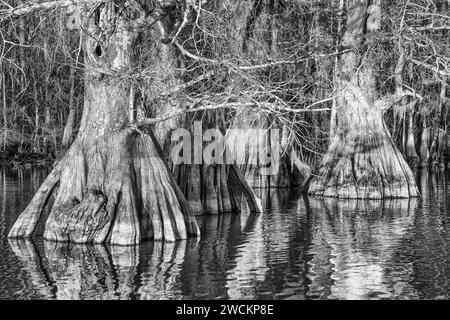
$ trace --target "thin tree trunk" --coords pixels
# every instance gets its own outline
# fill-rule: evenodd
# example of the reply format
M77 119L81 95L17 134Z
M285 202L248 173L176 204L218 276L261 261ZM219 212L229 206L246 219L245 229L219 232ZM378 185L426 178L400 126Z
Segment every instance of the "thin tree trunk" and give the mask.
M69 114L67 118L62 140L62 150L67 150L72 141L73 137L73 132L75 124L75 119L76 107L74 99L75 90L75 68L71 66L70 81L69 104Z
M429 165L430 161L430 152L429 148L431 143L431 127L427 127L427 125L425 117L424 118L422 122L422 131L420 143L420 151L421 165L422 167L426 167Z
M406 109L403 113L402 122L402 133L401 140L400 151L405 158L406 158L406 147L407 129L407 118L406 116L407 112ZM406 103L406 99L404 98L401 103L404 106Z
M414 107L416 103L415 101L411 103L407 106L408 101L407 97L404 97L401 102L402 108L401 115L403 132L402 130L401 150L406 159L412 166L416 166L419 160L415 147L414 135L413 131ZM396 92L399 96L403 93L404 77L403 77L405 66L405 57L406 53L401 36L398 36L398 49L399 57L395 69L395 76ZM405 7L400 25L400 34L403 30L406 11ZM409 115L408 120L405 114ZM394 125L396 121L396 118L394 118Z
M3 72L2 71L1 80L2 99L3 107L3 147L2 145L4 153L6 150L7 140L8 128L7 113L7 109L6 88L6 82L5 73Z
M43 103L44 127L43 125L42 135L44 146L45 152L48 153L50 152L50 137L49 137L51 130L51 120L50 105L51 101L50 97L49 84L52 71L52 64L53 62L50 56L48 45L47 38L44 37L43 44L43 49L44 59L46 66L46 71L44 75L44 80L47 85L44 88L42 103Z
M416 102L413 102L409 104L408 116L409 114L408 125L407 136L405 150L406 148L406 158L409 164L413 167L419 166L418 165L420 160L416 150L415 144L414 129L414 113Z
M50 139L49 137L51 129L51 125L50 104L50 100L48 86L46 86L44 90L44 97L43 101L44 107L44 130L42 130L43 134L44 145L47 152L50 145ZM48 83L49 78L47 78L46 81Z
M33 149L35 153L40 152L40 142L39 135L40 125L39 104L40 104L39 100L39 96L36 84L36 80L34 72L33 73L33 80L34 98L34 102L35 122L34 134Z
M437 108L438 111L435 117L432 130L433 138L430 150L430 156L434 165L440 165L443 161L442 155L443 151L443 146L445 143L446 138L446 134L444 130L440 129L440 125L442 121L442 112L444 108L446 96L447 84L446 78L440 80L441 86L439 104Z

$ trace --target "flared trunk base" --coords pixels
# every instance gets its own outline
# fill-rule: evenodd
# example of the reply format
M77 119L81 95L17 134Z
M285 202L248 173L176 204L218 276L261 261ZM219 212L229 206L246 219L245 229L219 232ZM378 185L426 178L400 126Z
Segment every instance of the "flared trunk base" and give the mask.
M321 165L319 174L313 177L309 185L308 193L312 195L350 199L372 199L417 197L419 193L411 170L383 128L363 136L353 133L346 136L340 135L335 136Z
M45 226L44 237L49 240L83 243L108 243L120 245L134 245L145 239L174 241L187 238L188 234L199 235L197 224L168 170L150 136L132 129L125 129L94 140L82 136L77 139L64 157L45 181L30 204L22 214L8 235L13 238L30 237L50 195L54 194L56 199Z

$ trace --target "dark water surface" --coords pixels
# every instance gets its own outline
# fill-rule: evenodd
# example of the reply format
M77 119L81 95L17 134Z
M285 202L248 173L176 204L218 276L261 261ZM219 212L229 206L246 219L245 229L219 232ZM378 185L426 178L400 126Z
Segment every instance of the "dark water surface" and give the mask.
M311 198L281 190L263 194L266 211L262 214L249 214L213 216L199 220L203 236L200 241L191 240L170 244L148 242L136 247L116 247L97 245L69 245L43 241L41 237L43 226L41 222L34 240L7 240L7 233L19 214L26 206L48 172L41 170L14 171L0 168L0 299L252 299L448 299L450 295L450 240L449 195L450 173L440 172L417 174L423 199L380 201L345 201Z

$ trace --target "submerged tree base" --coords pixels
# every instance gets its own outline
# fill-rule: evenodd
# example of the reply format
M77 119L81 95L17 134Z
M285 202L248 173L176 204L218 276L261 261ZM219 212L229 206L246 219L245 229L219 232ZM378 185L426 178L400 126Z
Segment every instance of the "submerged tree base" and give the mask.
M177 188L151 137L135 129L130 128L117 131L96 139L81 135L74 143L65 156L56 166L44 182L29 205L19 218L9 233L9 237L14 238L30 237L47 201L53 193L56 199L45 226L44 238L49 240L64 241L79 243L108 243L120 245L129 245L136 244L145 239L174 241L187 238L188 234L199 235L199 231L194 217L191 215L185 200Z
M380 130L367 129L369 133L363 135L355 134L345 136L336 135L331 144L321 166L318 176L314 176L310 183L308 193L312 195L351 199L372 199L417 197L419 193L411 170L381 125Z

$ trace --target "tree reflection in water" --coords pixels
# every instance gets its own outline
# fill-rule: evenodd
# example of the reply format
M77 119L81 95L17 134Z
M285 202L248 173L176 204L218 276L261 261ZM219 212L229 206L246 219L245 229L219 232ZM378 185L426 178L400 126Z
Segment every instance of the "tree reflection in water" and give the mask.
M137 292L140 299L152 300L161 299L182 299L183 295L180 280L181 272L187 253L193 251L197 246L197 239L191 239L172 243L166 243L158 242L150 243L146 246L140 246L141 262L139 270L139 288Z
M123 247L96 245L78 245L49 242L36 239L36 245L30 240L9 240L9 246L0 245L3 263L0 269L0 297L11 296L22 298L71 299L343 299L385 299L448 298L450 273L450 254L448 186L447 173L423 171L416 177L423 198L376 201L362 201L327 199L302 196L292 190L257 190L265 208L263 214L251 214L245 206L240 214L199 217L202 239L174 243L146 242L139 246ZM6 231L16 212L26 205L27 199L21 200L24 191L39 185L40 175L20 174L15 184L3 172L0 235L6 244Z
M19 259L24 267L26 274L29 279L23 279L22 283L24 287L23 291L27 292L36 291L44 299L53 300L57 298L55 294L56 289L50 276L47 269L45 267L41 257L34 244L31 239L9 239L9 244L13 252Z
M61 300L76 299L153 299L182 298L178 279L187 244L192 247L192 243L185 241L170 244L159 242L149 243L145 246L113 246L109 248L102 245L77 245L44 241L44 248L46 263L43 262L31 240L10 240L10 245L25 267L29 277L28 280L32 285L44 298Z
M368 201L325 199L306 199L305 204L306 208L310 213L319 212L323 214L311 214L312 220L312 234L308 277L310 281L308 295L312 298L351 299L388 298L406 294L415 295L414 291L407 282L396 279L394 288L390 280L392 267L391 262L397 250L401 250L402 239L413 225L417 203L417 199L400 199L380 201ZM404 275L409 273L403 270Z
M402 250L399 250L396 260L400 264L407 260L413 269L412 283L418 292L419 299L446 299L450 298L450 228L450 204L448 201L449 194L448 190L449 186L448 174L444 170L434 169L433 171L423 170L418 173L418 184L422 194L422 201L420 202L418 212L411 235L403 243Z

